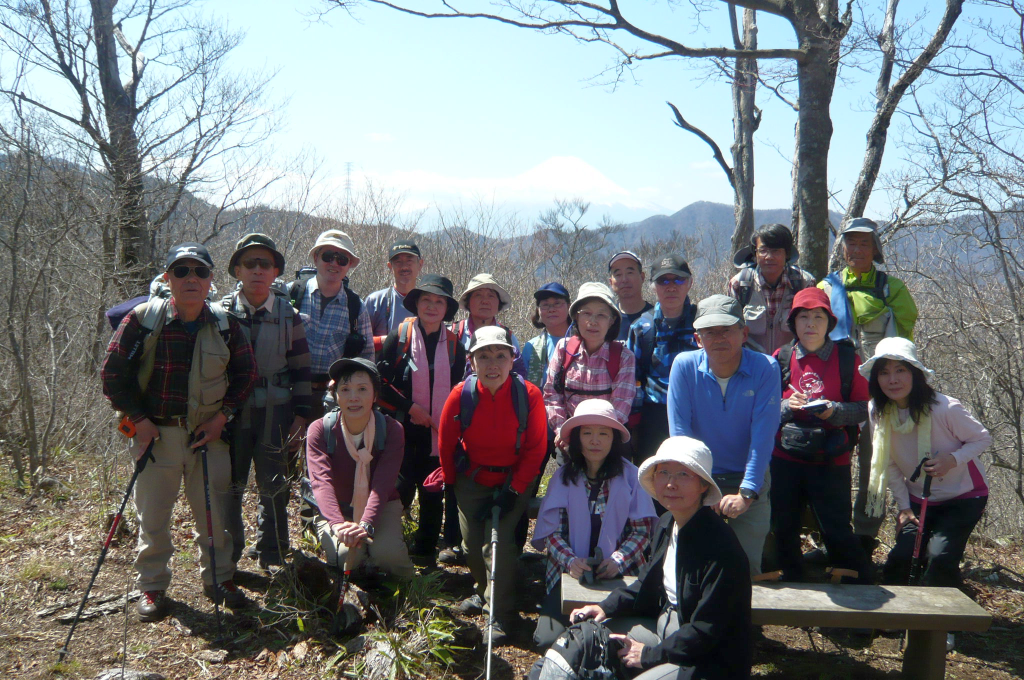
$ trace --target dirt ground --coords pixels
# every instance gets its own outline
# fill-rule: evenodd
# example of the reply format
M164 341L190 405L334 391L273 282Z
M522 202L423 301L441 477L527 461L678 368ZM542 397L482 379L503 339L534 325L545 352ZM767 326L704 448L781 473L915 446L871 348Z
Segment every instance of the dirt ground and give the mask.
M293 546L311 559L298 558L299 566L268 575L253 560L242 559L236 581L255 603L248 609L223 615L224 641L220 641L212 604L202 595L191 515L180 500L174 515L175 557L171 615L157 624L136 623L132 604L106 614L78 624L66 663L56 664L69 627L55 618L74 611L92 573L105 533L106 518L115 510L128 478L127 463L108 484L94 465L68 457L57 463L51 474L60 482L52 489L33 497L13 487L9 480L0 482L0 672L4 678L93 678L104 669L117 667L158 672L169 678L246 678L371 677L359 669L365 640L332 635L328 603L333 599L331 582L314 566L314 545L300 539ZM947 656L947 678L1000 680L1024 676L1024 561L1019 544L1007 547L970 545L966 557L964 590L994 616L991 629L982 634L957 634L957 650ZM768 626L755 646L755 678L896 678L901 674L900 634L882 634L871 640L831 639L813 630ZM543 595L543 561L535 554L520 559L516 603L522 619L510 632L510 643L496 649L491 673L495 680L523 679L538 655L531 642L537 606ZM486 625L484 617L462 619L450 612L452 644L459 647L450 666L427 676L473 680L484 676L486 642L478 631ZM129 510L127 532L114 541L93 591L93 599L124 595L131 583L135 525ZM434 606L447 609L472 592L472 580L466 568L423 567L417 584ZM387 582L367 588L384 621L368 624L368 632L386 632L401 601ZM255 502L248 500L247 522L254 521ZM298 521L292 516L293 536L299 536ZM884 557L885 545L875 552L876 561Z

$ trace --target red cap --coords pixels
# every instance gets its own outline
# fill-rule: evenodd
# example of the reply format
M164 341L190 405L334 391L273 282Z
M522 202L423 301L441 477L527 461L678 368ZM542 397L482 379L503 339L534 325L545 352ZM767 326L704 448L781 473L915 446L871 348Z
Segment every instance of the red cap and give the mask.
M818 308L824 309L829 318L829 333L833 330L837 324L837 320L831 309L829 297L823 290L813 286L800 290L794 297L792 307L788 317L788 324L795 335L794 324L797 313L802 309L808 310Z

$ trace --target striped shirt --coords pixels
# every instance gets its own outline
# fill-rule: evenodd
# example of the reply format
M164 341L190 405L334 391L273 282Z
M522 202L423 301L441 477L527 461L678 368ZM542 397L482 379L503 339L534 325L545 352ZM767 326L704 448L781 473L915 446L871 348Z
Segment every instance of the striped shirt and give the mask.
M606 341L597 352L591 355L587 352L585 345L581 345L580 353L565 371L565 394L555 391L554 382L561 369L566 352L567 338L560 339L555 352L549 361L543 391L549 426L556 431L573 414L579 403L589 398L601 398L610 401L620 422L626 423L630 414L636 391L634 354L623 346L618 375L613 377L609 373L610 344ZM610 387L610 393L597 395L578 394L573 391L594 393Z
M656 517L649 517L636 520L627 520L619 541L618 547L608 558L613 559L618 565L620 573L626 575L636 575L645 562L644 554L649 545ZM559 508L559 528L546 539L548 557L545 576L546 590L550 591L563 573L568 573L571 562L578 557L585 560L588 556L578 556L572 550L569 539L569 518L565 508ZM587 502L591 514L603 515L609 494L609 482L605 480L595 502ZM588 499L592 490L592 482L588 479L584 481ZM581 521L589 521L588 517Z
M335 298L322 309L323 295L319 292L317 278L313 277L307 283L300 307L311 358L311 372L314 378L325 375L333 362L343 357L345 344L350 332L350 321L348 300L344 285ZM365 305L362 304L357 321L357 331L366 339L359 356L374 361L374 354L372 326Z

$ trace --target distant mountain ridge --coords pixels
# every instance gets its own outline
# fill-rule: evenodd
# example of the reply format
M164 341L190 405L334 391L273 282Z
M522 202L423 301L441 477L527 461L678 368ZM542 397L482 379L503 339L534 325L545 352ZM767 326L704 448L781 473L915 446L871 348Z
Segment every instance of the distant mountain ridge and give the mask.
M678 231L681 235L690 236L703 232L715 239L720 238L731 239L735 224L734 210L732 205L705 201L699 201L690 204L671 215L655 215L638 222L624 225L631 237L636 239L657 240L668 238L673 231ZM755 209L755 225L774 223L780 223L788 226L792 219L792 209L778 208L780 209ZM830 210L830 216L834 225L840 224L843 216Z

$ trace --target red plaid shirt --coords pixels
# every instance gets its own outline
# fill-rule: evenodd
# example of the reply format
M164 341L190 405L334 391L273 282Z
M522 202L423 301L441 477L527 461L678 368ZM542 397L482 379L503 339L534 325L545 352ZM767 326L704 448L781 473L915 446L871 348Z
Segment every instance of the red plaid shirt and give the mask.
M110 401L113 408L129 415L136 423L145 418L185 417L188 410L188 382L197 334L189 332L179 317L172 298L170 304L171 316L164 325L155 344L154 369L145 394L141 393L137 378L141 363L143 328L134 310L125 316L110 342L101 370L104 394ZM231 356L227 367L228 387L223 402L225 408L236 410L245 402L258 375L254 354L237 321L229 317L229 337L227 341ZM207 323L218 323L207 305L197 319L197 330Z

